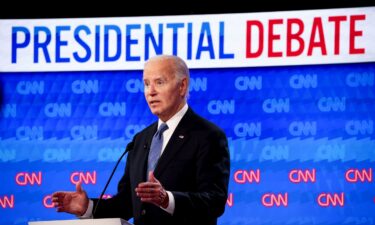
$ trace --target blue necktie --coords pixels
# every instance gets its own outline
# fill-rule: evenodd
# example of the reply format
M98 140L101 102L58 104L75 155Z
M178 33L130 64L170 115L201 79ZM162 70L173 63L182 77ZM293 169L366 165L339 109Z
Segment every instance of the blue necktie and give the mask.
M155 168L158 160L161 154L161 152L163 144L163 132L168 129L168 128L167 124L163 123L162 123L157 131L154 135L152 140L149 154L148 159L148 172L151 171L154 171ZM147 177L148 175L148 173L147 172Z

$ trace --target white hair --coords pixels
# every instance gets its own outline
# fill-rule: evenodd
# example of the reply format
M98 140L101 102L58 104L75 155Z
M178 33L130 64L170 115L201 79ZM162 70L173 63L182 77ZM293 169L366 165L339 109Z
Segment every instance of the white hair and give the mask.
M144 66L146 67L149 62L154 61L161 61L168 60L172 61L173 68L173 72L180 83L184 77L185 78L187 79L187 88L185 96L187 99L189 96L190 76L189 68L187 66L184 60L177 56L173 55L157 55L155 56L150 58L150 59L146 61Z

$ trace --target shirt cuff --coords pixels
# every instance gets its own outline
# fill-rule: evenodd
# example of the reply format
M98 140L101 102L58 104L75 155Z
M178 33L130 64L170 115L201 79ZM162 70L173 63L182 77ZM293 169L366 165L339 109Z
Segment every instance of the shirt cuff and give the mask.
M76 216L81 219L86 219L93 218L93 214L92 213L93 209L93 205L94 205L92 200L90 198L89 201L88 207L85 213L83 214L85 215L80 216Z
M169 203L167 208L159 207L162 209L172 215L173 215L175 208L175 200L173 195L170 191L166 191L167 195L168 193Z

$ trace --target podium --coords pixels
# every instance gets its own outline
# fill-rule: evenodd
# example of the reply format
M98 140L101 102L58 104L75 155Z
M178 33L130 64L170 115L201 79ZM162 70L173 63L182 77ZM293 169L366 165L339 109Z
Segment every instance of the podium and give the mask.
M134 225L132 224L127 221L120 218L104 218L102 219L86 219L68 220L64 220L44 221L36 221L30 222L27 224L32 225Z

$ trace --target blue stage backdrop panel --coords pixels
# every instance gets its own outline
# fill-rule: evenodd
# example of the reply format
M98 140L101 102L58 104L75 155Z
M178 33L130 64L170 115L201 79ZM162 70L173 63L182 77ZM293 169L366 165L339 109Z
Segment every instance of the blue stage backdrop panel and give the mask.
M210 69L192 69L189 104L195 111L223 128L229 139L231 162L231 179L226 211L219 221L219 225L302 224L373 224L375 220L375 187L374 183L375 153L375 90L374 85L375 63L355 63L349 64ZM28 221L65 219L76 218L68 214L58 213L51 207L51 193L58 190L74 190L76 183L81 180L90 197L98 197L115 163L134 134L157 119L150 112L143 96L142 70L133 71L0 73L1 91L0 138L0 162L2 174L0 178L0 225L15 224L26 225ZM106 194L113 195L126 164L124 159L115 174Z

